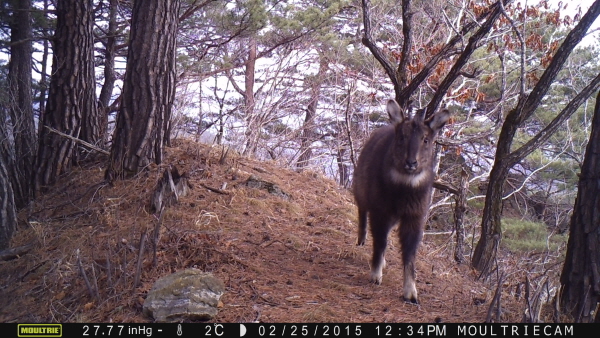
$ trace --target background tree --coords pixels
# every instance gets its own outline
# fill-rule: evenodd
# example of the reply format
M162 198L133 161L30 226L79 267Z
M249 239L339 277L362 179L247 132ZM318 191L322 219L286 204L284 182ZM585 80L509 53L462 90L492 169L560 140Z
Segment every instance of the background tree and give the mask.
M482 234L474 251L472 265L485 274L491 271L496 252L502 233L501 228L502 200L504 192L503 185L510 169L545 142L577 109L590 95L600 87L600 75L596 76L584 89L559 112L551 122L527 142L515 150L511 149L515 135L524 122L531 117L536 110L576 45L580 42L591 25L600 14L600 0L596 0L576 26L571 31L557 50L547 68L528 94L526 93L523 85L516 105L507 115L502 126L497 146L494 164L490 174L481 226ZM525 77L524 71L520 76Z
M46 126L75 138L81 138L92 143L96 142L98 134L98 124L94 122L88 122L98 118L96 105L93 46L94 42L93 31L93 8L91 0L59 0L56 5L57 25L53 43L53 56L52 71L46 112L44 114L39 138L38 163L36 170L36 190L54 183L59 175L68 171L76 161L79 154L75 150L76 143L71 139L66 138L50 131ZM82 128L86 129L85 134L81 135Z
M243 87L239 79L241 72L235 69L226 72L235 90L242 96L243 100L240 105L240 110L245 119L244 145L243 154L255 155L263 139L269 138L269 130L277 130L288 129L281 125L282 107L291 108L288 100L294 96L277 97L265 94L280 91L291 93L295 89L287 90L283 87L293 83L285 78L287 74L295 74L290 54L297 53L299 48L303 52L312 45L306 43L331 24L332 19L344 5L343 1L322 2L306 1L289 7L286 3L261 1L250 1L244 11L249 13L248 27L243 36L239 49L230 51L239 64L243 64ZM258 60L278 55L277 70L271 74L257 68ZM271 149L267 149L271 158L276 153Z
M600 179L600 91L596 97L596 102L592 124L592 128L579 178L578 192L570 224L570 232L565 261L561 277L561 291L559 295L561 311L570 315L578 322L600 322L600 312L597 311L600 300L600 252L600 187L598 183Z
M7 123L0 123L0 250L9 248L10 240L16 228L17 221L16 214L15 196L12 187L13 183L10 176L11 170L14 170L14 145L11 140L9 128ZM8 96L6 91L0 91L0 121L8 121L8 106L5 102ZM4 89L8 86L1 86L0 89Z
M12 15L10 21L11 36L9 69L8 73L9 97L11 101L8 106L9 110L11 134L14 142L14 166L8 165L5 169L12 171L11 180L17 208L21 208L33 198L32 182L33 178L36 143L36 137L34 123L32 92L32 41L31 6L31 0L12 0Z
M124 25L118 21L119 4L117 0L111 0L105 5L102 1L98 10L100 14L96 21L97 26L96 33L97 38L101 43L101 47L98 53L102 55L101 60L101 64L103 67L103 81L98 99L98 117L92 121L98 124L97 135L91 135L98 138L92 143L95 143L104 149L108 141L108 134L107 130L108 124L108 117L115 109L114 104L113 93L117 79L117 72L115 69L115 61L120 52L117 44L120 40L124 40L123 36ZM106 14L105 18L102 14ZM126 47L126 44L121 45Z
M296 168L300 171L308 165L313 155L311 145L315 140L315 117L317 113L317 108L320 98L321 88L326 78L327 68L329 63L325 56L320 53L319 56L319 69L317 74L313 78L308 78L306 82L308 83L310 92L310 99L306 108L306 113L302 127L300 139L300 147L299 151L300 155L296 163Z
M8 173L8 166L5 160L5 149L0 149L0 250L8 248L10 243L10 240L16 228L17 221L16 214L16 209L14 201L14 195L11 182ZM5 127L0 127L0 147L4 148L5 146L3 140L5 135L2 131Z
M42 57L39 63L40 64L33 67L34 71L39 70L39 75L40 79L34 87L35 89L35 100L37 103L37 111L38 121L43 121L43 115L46 109L46 96L48 88L48 78L49 74L47 70L48 66L48 59L50 55L50 44L53 34L54 20L50 18L49 0L43 0L43 6L40 14L36 16L37 20L38 31L36 35L42 39ZM42 128L38 128L37 133L39 134Z
M175 58L176 36L178 24L179 0L153 0L151 1L135 1L133 5L132 20L126 69L120 109L118 115L106 177L110 181L127 177L137 173L152 162L160 164L162 160L164 144L169 140L168 127L175 93L176 67Z

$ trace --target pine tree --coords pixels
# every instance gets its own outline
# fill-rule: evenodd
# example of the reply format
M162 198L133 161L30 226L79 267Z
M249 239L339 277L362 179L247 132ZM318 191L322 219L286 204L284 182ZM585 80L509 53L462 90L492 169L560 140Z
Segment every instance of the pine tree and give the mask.
M175 92L176 71L175 52L180 0L147 0L149 1L134 1L126 71L120 109L117 116L117 121L106 177L109 181L126 178L138 173L151 163L161 164L164 147L169 138L168 132Z

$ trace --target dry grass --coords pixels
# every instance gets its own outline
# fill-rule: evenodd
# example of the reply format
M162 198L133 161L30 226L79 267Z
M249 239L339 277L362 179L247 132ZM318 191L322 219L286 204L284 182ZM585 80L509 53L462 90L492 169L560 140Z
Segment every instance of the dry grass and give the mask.
M157 266L153 265L152 235L159 215L150 214L148 206L153 189L165 167L153 167L133 179L117 182L111 187L102 183L102 167L79 168L64 178L48 193L40 197L20 215L21 226L13 241L13 247L36 241L36 249L16 260L0 262L0 322L146 322L152 319L143 316L141 308L147 293L157 278L181 269L194 267L211 272L224 281L227 288L216 322L245 322L258 320L269 322L431 322L438 319L447 322L483 322L495 289L495 285L476 282L474 273L466 265L458 266L453 262L451 243L448 236L426 236L417 260L418 283L421 305L406 304L402 299L402 276L398 242L395 238L391 241L382 286L371 285L368 280L370 240L366 247L356 247L355 210L351 195L333 182L313 173L300 174L282 169L273 163L255 161L229 152L224 164L219 164L223 149L184 141L176 141L176 147L169 149L165 163L176 165L180 172L187 172L194 187L191 193L164 212L157 249ZM288 200L241 185L250 174L276 184L292 197ZM503 321L520 321L522 304L507 292L520 280L508 280L503 299ZM134 287L140 240L142 232L148 233L139 285ZM219 194L205 188L200 184L224 190L229 194ZM82 269L90 282L91 292L82 276Z

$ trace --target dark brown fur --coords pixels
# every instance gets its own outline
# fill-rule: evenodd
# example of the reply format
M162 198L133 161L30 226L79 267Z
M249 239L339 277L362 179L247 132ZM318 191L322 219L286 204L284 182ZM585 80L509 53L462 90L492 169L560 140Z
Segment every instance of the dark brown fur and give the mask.
M396 101L388 100L387 109L392 123L375 131L364 146L354 173L353 190L358 209L359 224L357 245L364 245L366 237L367 221L368 216L373 240L373 254L371 264L371 280L380 285L385 261L384 257L389 232L398 222L404 269L404 297L407 301L418 302L415 280L415 272L414 265L416 253L422 239L424 226L430 202L434 177L433 168L433 156L434 142L439 131L449 119L449 112L445 110L439 112L426 121L419 115L411 119L404 117Z

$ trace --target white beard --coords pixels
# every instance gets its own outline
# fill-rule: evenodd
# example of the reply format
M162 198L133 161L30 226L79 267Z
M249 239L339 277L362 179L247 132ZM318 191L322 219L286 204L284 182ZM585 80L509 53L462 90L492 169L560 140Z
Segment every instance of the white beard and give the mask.
M393 183L407 185L412 187L416 187L421 186L425 182L426 182L429 177L429 172L426 170L421 171L419 174L414 175L402 173L395 169L390 170L390 178Z

